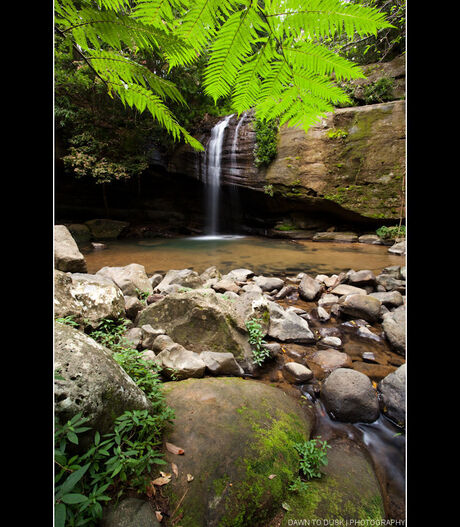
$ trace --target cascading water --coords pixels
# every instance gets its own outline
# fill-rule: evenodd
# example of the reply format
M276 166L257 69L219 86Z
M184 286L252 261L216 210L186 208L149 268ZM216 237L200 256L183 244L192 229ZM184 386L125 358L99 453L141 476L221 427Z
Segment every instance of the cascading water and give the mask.
M232 174L237 174L240 172L239 171L236 167L236 154L238 146L238 138L239 130L246 116L246 112L245 111L237 124L234 135L232 144L231 161L231 168Z
M219 209L220 189L221 162L224 133L233 114L231 114L215 125L212 130L210 139L207 150L205 162L206 177L207 207L206 234L214 236L218 234Z

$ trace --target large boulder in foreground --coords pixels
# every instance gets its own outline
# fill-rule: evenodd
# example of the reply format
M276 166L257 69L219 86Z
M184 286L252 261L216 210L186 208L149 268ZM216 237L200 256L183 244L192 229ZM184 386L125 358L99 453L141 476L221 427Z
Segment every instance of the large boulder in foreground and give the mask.
M149 324L154 328L162 328L167 335L175 342L194 352L199 353L203 351L226 352L233 353L234 357L239 360L250 359L252 355L251 348L248 342L248 337L242 316L238 312L232 302L217 293L213 289L209 288L170 294L161 300L150 305L140 312L135 324L140 327L145 324Z
M290 510L284 513L280 526L285 527L296 525L381 525L385 518L385 510L379 483L367 454L355 443L345 439L334 439L329 443L332 448L327 451L328 465L321 467L322 477L310 480L306 490L291 493L285 498ZM299 519L305 520L305 523L299 523Z
M328 412L332 413L337 420L345 422L373 422L379 417L379 405L376 392L372 386L370 379L365 374L351 369L343 368L338 368L329 375L321 387L321 398Z
M54 254L55 268L64 272L86 272L87 268L85 259L80 251L76 242L65 225L56 225L54 228Z
M81 411L89 420L87 425L97 430L102 434L109 432L115 419L126 410L136 410L151 409L152 405L130 377L113 358L110 351L82 332L61 323L56 323L54 331L54 346L55 358L54 367L65 380L54 380L55 413L63 423Z
M309 439L313 424L313 415L305 402L290 397L277 388L256 381L225 377L217 378L189 379L185 381L165 383L164 388L168 405L175 410L175 423L166 429L165 440L183 449L184 455L175 455L166 451L166 460L177 465L179 476L163 487L162 492L168 495L170 512L176 510L175 517L180 517L180 525L191 527L201 527L267 525L274 511L278 509L288 493L288 486L298 473L299 459L293 443ZM193 481L187 482L187 473L194 477Z
M104 318L118 319L125 316L125 301L121 290L110 280L101 276L84 273L65 273L54 269L54 317L63 317L72 316L75 322L96 328Z

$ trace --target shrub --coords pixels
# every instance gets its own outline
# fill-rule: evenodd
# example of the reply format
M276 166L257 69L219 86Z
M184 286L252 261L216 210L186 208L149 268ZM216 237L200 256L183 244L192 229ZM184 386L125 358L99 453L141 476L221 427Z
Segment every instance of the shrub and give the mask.
M380 238L385 239L394 239L398 237L406 237L406 230L405 226L401 225L402 226L393 226L389 227L383 226L377 229L376 233Z
M303 475L308 479L317 478L321 478L320 466L328 464L327 455L327 451L330 447L327 443L327 441L320 441L318 437L301 443L296 443L294 446L300 456L300 469Z
M248 331L249 335L248 341L253 347L252 351L253 355L253 362L258 365L262 365L264 361L268 358L269 354L269 350L265 346L266 342L263 340L263 336L262 327L260 322L257 318L253 318L246 321L246 327Z
M254 126L256 134L256 138L255 157L254 162L256 167L267 166L274 160L277 154L278 130L278 123L274 120L256 120Z

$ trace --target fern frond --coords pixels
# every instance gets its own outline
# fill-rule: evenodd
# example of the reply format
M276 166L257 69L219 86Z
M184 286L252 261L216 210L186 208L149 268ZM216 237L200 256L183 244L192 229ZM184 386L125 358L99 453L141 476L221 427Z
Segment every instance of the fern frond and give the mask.
M118 53L102 50L88 50L86 56L95 70L104 78L119 78L128 84L139 84L146 88L150 88L162 99L170 99L186 106L186 102L176 86L171 82L155 74L144 66Z
M138 0L131 15L145 24L161 28L167 30L171 30L171 25L175 18L175 12L181 12L190 4L185 0Z
M336 54L323 45L305 41L298 41L283 47L283 53L291 63L296 63L308 72L324 76L329 76L334 74L337 80L357 78L366 78L359 66Z
M375 8L351 3L340 0L286 0L281 3L271 3L267 12L267 17L277 18L280 34L288 34L310 38L321 38L338 34L346 33L348 37L352 38L356 33L361 36L368 34L376 34L378 29L386 27L392 27L385 19L384 15Z
M205 70L204 79L205 92L215 100L230 93L242 64L252 53L252 42L258 38L257 29L263 29L265 25L254 8L250 7L242 11L237 11L229 16L218 32L211 48L209 61Z

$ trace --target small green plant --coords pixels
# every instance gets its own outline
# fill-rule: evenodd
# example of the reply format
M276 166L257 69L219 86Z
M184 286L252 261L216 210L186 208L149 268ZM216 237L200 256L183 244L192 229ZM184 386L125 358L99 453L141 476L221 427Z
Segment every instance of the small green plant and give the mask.
M275 230L282 231L287 231L296 230L296 226L293 224L286 222L288 223L285 223L279 224L274 227Z
M294 447L300 455L300 469L304 477L308 479L317 478L321 478L320 466L328 464L327 455L327 451L330 447L327 443L327 441L322 441L318 438L300 443L295 443Z
M125 345L123 336L126 331L126 327L130 320L125 319L115 320L107 318L104 318L100 323L97 328L89 333L89 336L103 345L114 351L118 350Z
M406 229L404 225L398 226L393 226L389 227L383 226L377 229L376 233L380 238L385 239L394 239L400 237L406 237Z
M153 465L166 464L160 449L162 431L166 422L162 414L152 415L146 410L125 411L115 420L112 432L108 433L101 437L97 430L94 435L93 444L82 454L72 455L68 453L69 442L78 445L79 441L78 435L92 429L83 425L89 420L79 413L62 425L56 417L55 434L55 527L61 527L86 525L96 527L102 515L102 503L110 500L115 496L120 497L127 487L145 491Z
M150 292L148 291L142 291L137 288L135 290L138 298L145 306L147 298L150 296Z
M272 197L274 196L274 191L273 186L272 184L268 184L263 187L264 193Z
M393 99L394 78L388 77L390 78L384 77L371 84L365 87L364 94L364 99L366 104L378 103L388 101Z
M269 357L269 350L265 346L266 343L263 339L263 334L262 327L260 321L256 318L252 318L246 321L246 327L248 331L249 336L248 342L253 346L252 350L253 356L253 362L259 366L261 366L265 360Z
M274 160L277 154L278 132L278 124L277 120L261 120L257 119L254 123L254 127L256 135L256 141L254 161L256 167L267 166Z
M301 479L298 475L297 478L291 484L288 488L288 490L295 492L301 492L307 490L309 486L309 484Z
M342 139L347 137L349 133L341 129L331 129L327 134L328 138L331 139Z
M63 317L59 317L54 320L59 323L76 327L80 326L79 325L75 320L74 322L74 315L68 315L70 316Z

